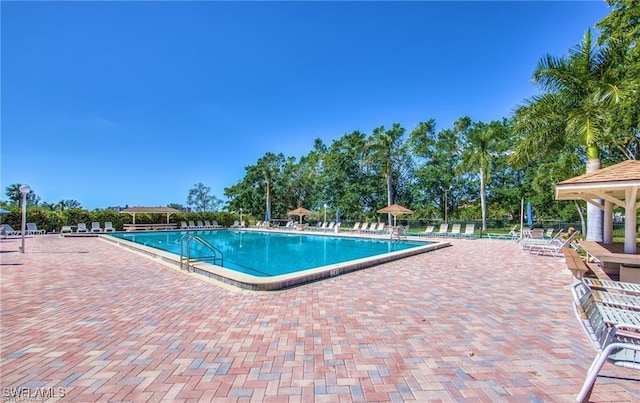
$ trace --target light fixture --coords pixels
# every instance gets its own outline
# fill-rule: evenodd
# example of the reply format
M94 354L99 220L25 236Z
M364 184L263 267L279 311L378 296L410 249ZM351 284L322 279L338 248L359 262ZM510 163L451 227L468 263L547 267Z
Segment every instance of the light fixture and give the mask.
M327 218L326 219L327 209L328 206L326 202L324 205L324 220L325 232L326 230L326 224L327 226L326 222Z
M26 222L26 195L31 191L30 187L26 185L19 186L19 191L22 197L22 211L21 234L21 242L20 253L25 253L25 244Z

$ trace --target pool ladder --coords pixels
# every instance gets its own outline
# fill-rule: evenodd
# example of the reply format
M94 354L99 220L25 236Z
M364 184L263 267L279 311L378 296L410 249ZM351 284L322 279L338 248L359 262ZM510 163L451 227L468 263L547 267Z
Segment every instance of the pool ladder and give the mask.
M213 261L213 265L219 260L219 266L223 266L224 258L223 253L218 249L199 236L186 233L180 239L180 268L190 271L191 265L190 266L191 258L191 245L192 241L200 244L213 252L213 255L192 260L205 261Z

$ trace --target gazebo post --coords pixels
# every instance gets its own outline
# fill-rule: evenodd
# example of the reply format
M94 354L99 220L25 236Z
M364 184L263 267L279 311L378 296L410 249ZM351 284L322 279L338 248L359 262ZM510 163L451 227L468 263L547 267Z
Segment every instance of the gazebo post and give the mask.
M637 224L636 211L636 207L637 203L636 200L638 189L637 187L634 187L626 189L625 202L625 235L624 252L630 254L637 254L636 231Z
M609 200L605 200L604 205L604 217L603 240L603 244L613 244L613 204Z

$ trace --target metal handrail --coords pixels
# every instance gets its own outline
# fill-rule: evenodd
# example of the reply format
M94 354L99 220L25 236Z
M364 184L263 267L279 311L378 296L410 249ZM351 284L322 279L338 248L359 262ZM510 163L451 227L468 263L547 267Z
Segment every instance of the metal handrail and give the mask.
M215 252L211 258L204 258L196 259L202 261L213 260L214 264L218 259L220 262L219 266L223 266L224 262L224 255L220 250L199 236L191 234L183 234L180 240L180 268L190 271L191 251L191 242L195 241L205 247ZM186 246L186 255L184 252Z

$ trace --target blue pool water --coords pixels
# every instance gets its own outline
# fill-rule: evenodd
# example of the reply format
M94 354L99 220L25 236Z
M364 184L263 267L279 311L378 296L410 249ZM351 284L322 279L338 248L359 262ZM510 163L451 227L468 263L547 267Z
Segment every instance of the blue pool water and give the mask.
M397 242L386 240L274 233L247 231L219 230L189 232L201 237L224 253L224 267L233 270L260 277L276 276L377 255L423 246L428 243L422 242ZM180 239L183 233L179 231L169 232L133 233L117 233L112 236L180 255ZM211 256L211 252L201 247L195 242L191 242L191 256L195 258Z

